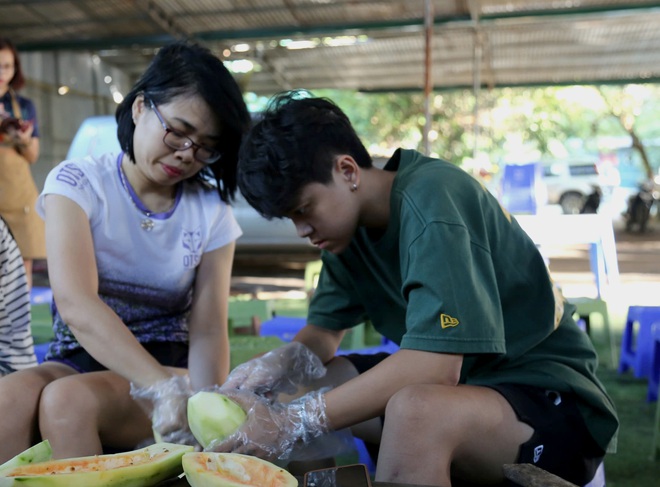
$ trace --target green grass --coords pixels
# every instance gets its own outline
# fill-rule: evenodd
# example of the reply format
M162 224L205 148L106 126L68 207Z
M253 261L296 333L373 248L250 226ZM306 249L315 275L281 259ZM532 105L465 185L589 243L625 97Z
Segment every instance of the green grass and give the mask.
M650 403L646 401L648 381L644 379L637 379L630 373L619 374L616 368L611 367L609 361L609 351L601 331L597 327L592 333L593 340L601 360L597 375L614 401L620 421L617 452L606 456L605 461L605 474L608 487L657 487L660 483L660 456L654 461L650 460L651 449L656 403ZM620 342L621 330L616 330L615 335Z
M608 487L658 487L660 480L660 459L653 461L649 460L653 430L653 426L656 404L646 402L647 381L633 378L631 374L620 374L615 370L608 367L601 367L598 375L615 403L621 424L618 439L618 448L616 453L607 455L605 459L605 474Z
M231 356L230 365L232 369L238 365L260 354L267 352L284 344L282 340L277 337L271 336L258 337L254 336L231 336L230 341Z
M50 306L47 304L31 305L31 327L35 345L51 341L53 337L52 324L52 319L50 311Z

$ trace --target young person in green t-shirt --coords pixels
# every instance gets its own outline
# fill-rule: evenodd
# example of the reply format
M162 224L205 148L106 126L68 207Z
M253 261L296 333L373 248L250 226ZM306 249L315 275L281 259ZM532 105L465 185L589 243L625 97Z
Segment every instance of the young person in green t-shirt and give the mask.
M287 217L296 225L298 233L322 249L323 269L309 309L308 324L296 335L294 342L235 369L222 389L251 412L238 434L214 446L215 450L245 452L266 458L290 458L291 451L327 432L350 427L380 445L376 477L378 481L447 486L461 482L497 484L503 481L503 463L532 463L579 485L590 481L607 450L614 448L618 422L612 402L596 377L597 357L588 336L579 329L572 317L573 309L553 286L543 259L532 240L479 182L453 164L409 150L398 150L383 169L376 168L345 114L329 100L311 97L305 92L293 92L278 96L244 142L239 161L239 186L247 201L265 217ZM378 331L401 347L393 354L334 356L346 330L369 318ZM321 363L327 367L327 375L318 382L333 385L332 389L316 389L289 403L272 402L272 395L324 373Z

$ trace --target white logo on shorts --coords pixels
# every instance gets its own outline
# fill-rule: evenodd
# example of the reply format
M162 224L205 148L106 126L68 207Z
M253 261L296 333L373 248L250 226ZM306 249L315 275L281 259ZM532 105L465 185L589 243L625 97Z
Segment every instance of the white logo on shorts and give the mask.
M540 445L534 448L534 455L533 462L536 463L538 462L540 458L543 451L543 445Z

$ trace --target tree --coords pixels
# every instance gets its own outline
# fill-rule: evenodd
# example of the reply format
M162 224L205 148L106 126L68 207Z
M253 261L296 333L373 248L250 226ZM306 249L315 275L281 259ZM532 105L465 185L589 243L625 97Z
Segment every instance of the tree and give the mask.
M598 155L606 149L599 144L608 137L630 136L632 148L639 154L646 177L652 177L656 165L646 141L660 137L660 125L656 124L660 102L660 86L644 85L498 88L480 92L478 101L470 90L443 91L432 94L431 154L461 165L469 163L499 165L514 161L556 159L588 154ZM424 120L423 109L424 101L422 92L366 93L342 90L319 90L314 94L331 98L346 112L368 149L375 155L388 156L398 147L421 149ZM475 101L480 106L476 119L479 130L475 130Z
M421 149L422 131L424 126L423 97L421 93L404 92L390 93L365 93L342 90L316 90L315 95L328 97L334 101L347 115L365 144L372 154L388 156L398 147ZM472 102L467 91L453 91L434 95L433 102L432 131L430 135L431 143L431 154L459 164L470 154L471 148L466 139L471 127L466 118L471 114Z
M642 130L637 124L638 118L641 114L644 106L649 97L651 90L646 87L639 85L627 85L623 87L619 86L612 87L610 86L600 86L596 88L602 98L607 108L601 119L597 120L597 124L607 117L612 117L617 120L623 130L631 137L631 147L639 153L647 179L653 179L654 173L646 147L640 134Z

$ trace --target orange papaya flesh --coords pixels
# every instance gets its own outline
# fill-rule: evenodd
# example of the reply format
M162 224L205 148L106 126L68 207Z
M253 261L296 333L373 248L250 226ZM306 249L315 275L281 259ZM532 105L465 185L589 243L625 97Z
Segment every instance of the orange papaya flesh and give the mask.
M90 487L101 486L132 487L151 486L180 474L182 470L181 459L184 454L193 450L193 446L165 443L158 443L148 447L130 452L107 455L101 455L49 461L19 467L3 472L0 478L0 487L20 486L27 487Z
M183 468L189 483L192 487L298 487L298 480L286 470L270 462L251 456L233 453L186 453L182 460Z

